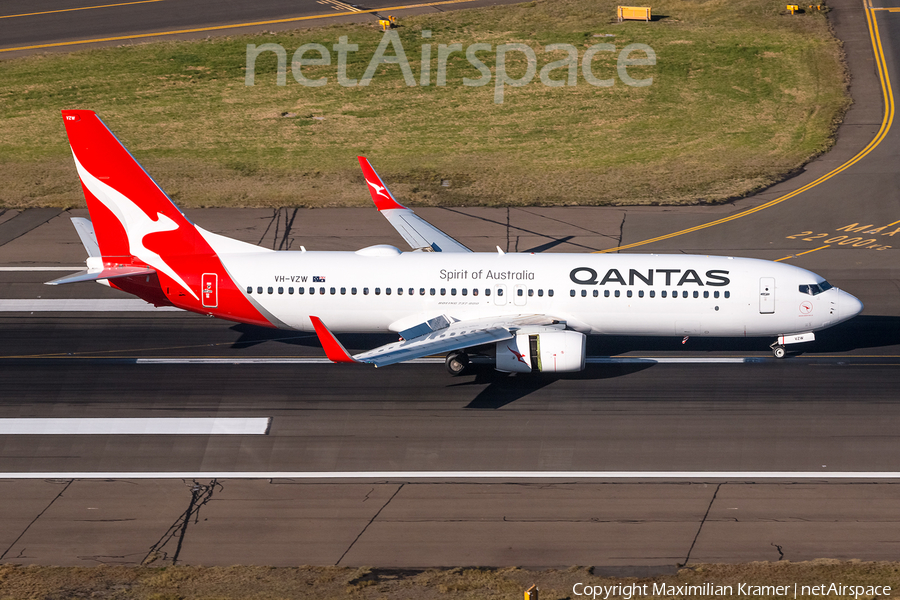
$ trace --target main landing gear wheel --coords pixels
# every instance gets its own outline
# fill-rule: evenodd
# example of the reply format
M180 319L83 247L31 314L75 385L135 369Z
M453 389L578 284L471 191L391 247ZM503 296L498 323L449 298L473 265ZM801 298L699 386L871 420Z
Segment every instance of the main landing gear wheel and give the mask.
M445 363L447 369L452 376L457 376L463 374L469 365L469 356L464 352L452 352L447 355Z
M773 353L775 358L779 359L783 359L786 355L786 351L784 347L779 345L772 346Z

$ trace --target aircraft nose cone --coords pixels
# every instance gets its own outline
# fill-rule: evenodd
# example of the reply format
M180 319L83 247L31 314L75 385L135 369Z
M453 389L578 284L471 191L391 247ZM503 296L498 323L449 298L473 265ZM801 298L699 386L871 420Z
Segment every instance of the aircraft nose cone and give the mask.
M849 293L841 292L840 305L841 316L842 320L847 320L859 314L863 309L863 305L861 301Z

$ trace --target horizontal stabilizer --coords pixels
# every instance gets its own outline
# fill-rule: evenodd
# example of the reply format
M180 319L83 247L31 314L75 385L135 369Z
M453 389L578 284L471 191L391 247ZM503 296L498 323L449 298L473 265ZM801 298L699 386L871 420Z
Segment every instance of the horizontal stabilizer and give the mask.
M78 273L53 280L45 283L47 285L59 285L73 283L117 278L131 276L156 274L156 270L148 267L124 267L118 267L98 269L86 269Z
M92 222L88 219L80 217L72 217L71 220L89 257L100 257L101 253Z

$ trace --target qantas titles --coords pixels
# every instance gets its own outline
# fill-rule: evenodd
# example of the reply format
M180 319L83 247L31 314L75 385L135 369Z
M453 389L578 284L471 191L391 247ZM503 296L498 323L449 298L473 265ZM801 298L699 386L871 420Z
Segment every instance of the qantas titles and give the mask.
M615 283L625 286L634 286L636 281L653 286L655 279L658 284L664 276L666 286L677 285L694 284L700 286L711 286L718 287L727 286L730 282L728 270L708 270L705 274L705 280L693 269L650 269L644 272L629 268L626 278L619 269L612 268L605 273L602 278L598 278L598 272L594 269L587 267L577 267L570 272L570 278L573 283L584 285L605 285L609 283Z

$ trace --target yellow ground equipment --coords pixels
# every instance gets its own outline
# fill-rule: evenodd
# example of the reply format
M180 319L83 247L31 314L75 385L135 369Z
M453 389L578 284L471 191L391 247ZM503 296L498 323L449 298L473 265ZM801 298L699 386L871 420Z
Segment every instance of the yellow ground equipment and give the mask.
M624 20L638 20L651 21L651 7L642 7L618 6L617 11L618 21L621 22Z

